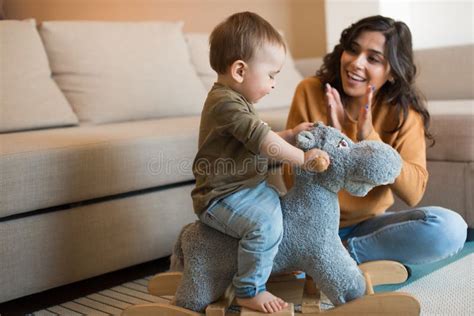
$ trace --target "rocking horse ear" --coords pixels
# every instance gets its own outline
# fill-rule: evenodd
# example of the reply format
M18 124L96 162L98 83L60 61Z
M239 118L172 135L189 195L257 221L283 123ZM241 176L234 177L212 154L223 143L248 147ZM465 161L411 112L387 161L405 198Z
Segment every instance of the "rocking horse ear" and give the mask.
M315 136L309 131L301 131L296 137L296 146L301 149L305 150L309 150L315 146Z

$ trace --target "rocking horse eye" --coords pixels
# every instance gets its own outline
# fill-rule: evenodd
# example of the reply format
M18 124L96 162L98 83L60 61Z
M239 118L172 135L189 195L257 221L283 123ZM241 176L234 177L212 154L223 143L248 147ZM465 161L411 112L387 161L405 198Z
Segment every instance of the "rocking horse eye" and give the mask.
M339 148L347 148L348 146L348 144L346 140L345 139L341 139L337 146Z

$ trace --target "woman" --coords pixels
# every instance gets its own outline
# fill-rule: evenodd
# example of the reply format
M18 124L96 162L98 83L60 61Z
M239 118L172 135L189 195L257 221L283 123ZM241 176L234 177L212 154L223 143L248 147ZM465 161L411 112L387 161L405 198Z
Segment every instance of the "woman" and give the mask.
M458 213L439 207L421 207L392 213L385 211L394 203L393 192L410 206L415 206L423 196L428 178L426 167L426 146L425 137L435 143L428 130L430 118L423 99L414 86L416 70L413 60L411 33L406 24L383 16L371 16L356 22L343 31L338 45L324 57L324 63L315 76L304 80L297 87L288 119L287 128L292 128L302 122L322 121L341 130L354 141L369 140L382 141L389 144L399 152L403 160L402 170L395 183L375 188L365 197L354 197L343 191L339 193L341 212L340 236L354 260L359 263L374 260L394 260L407 264L417 264L433 262L454 254L462 248L466 239L467 225ZM291 174L286 173L287 186L291 186Z

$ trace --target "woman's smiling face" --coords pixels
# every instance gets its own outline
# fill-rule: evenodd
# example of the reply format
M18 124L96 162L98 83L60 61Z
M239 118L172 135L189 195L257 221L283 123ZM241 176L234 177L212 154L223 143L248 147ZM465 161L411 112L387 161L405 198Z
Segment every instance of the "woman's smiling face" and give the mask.
M365 31L360 34L341 55L340 64L340 73L342 84L345 94L352 98L359 99L365 98L367 91L367 84L373 85L376 91L385 84L386 81L391 78L390 71L390 66L384 54L385 50L385 37L382 33L374 31Z

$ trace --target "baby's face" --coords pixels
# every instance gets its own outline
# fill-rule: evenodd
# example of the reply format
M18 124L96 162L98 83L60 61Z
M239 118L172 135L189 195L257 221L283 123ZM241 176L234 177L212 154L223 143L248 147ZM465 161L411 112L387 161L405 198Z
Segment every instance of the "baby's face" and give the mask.
M285 60L285 48L279 45L268 43L256 51L254 56L247 64L247 69L244 75L244 80L240 92L249 102L253 103L257 102L275 88L276 81L275 78L282 68Z

